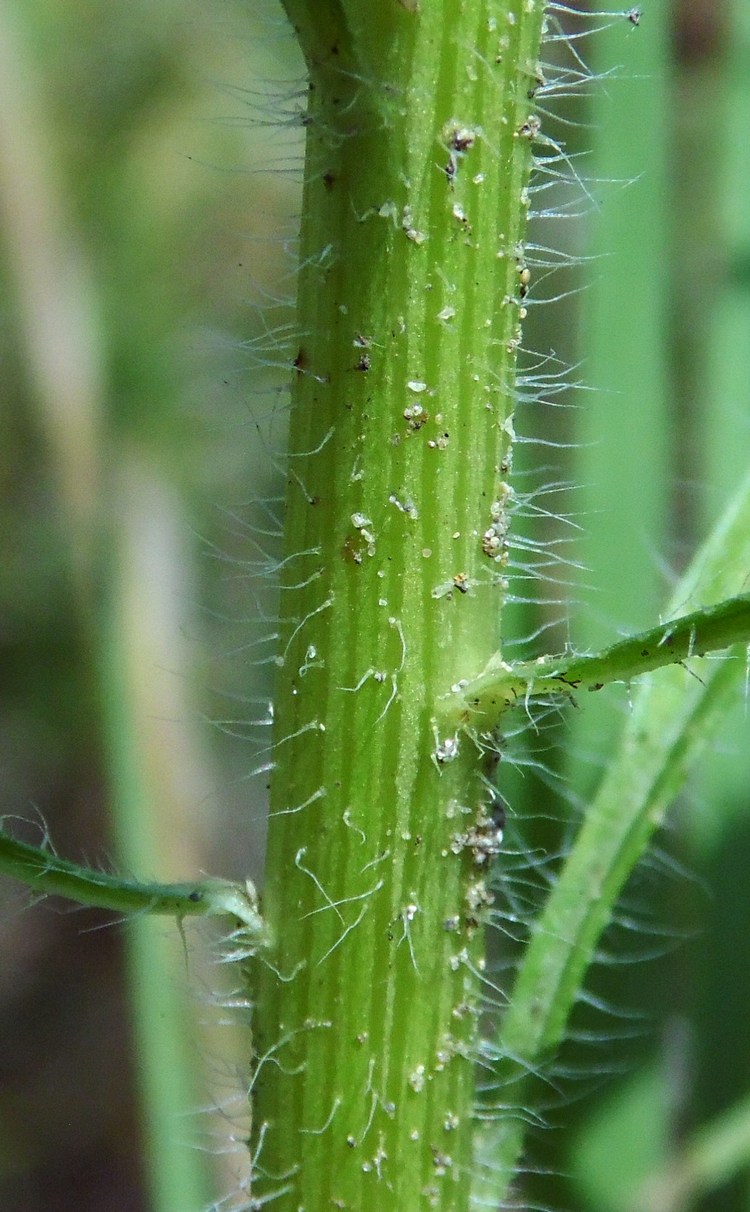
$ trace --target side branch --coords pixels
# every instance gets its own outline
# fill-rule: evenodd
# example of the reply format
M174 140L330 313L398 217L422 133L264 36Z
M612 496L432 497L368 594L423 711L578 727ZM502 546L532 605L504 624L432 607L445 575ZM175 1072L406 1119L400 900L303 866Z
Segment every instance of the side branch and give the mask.
M255 890L249 880L245 887L224 879L206 879L194 882L173 884L150 884L127 880L61 859L48 849L23 843L0 829L0 872L18 880L36 892L46 895L59 895L85 906L104 908L120 913L174 915L180 923L185 917L226 915L235 918L245 936L259 944L265 943L265 925L259 913Z
M663 666L682 663L689 658L727 649L736 644L750 643L750 593L725 600L715 606L700 609L623 640L597 653L584 655L572 653L544 656L536 660L509 664L494 656L480 675L460 684L446 702L446 713L459 724L482 724L492 728L504 711L520 702L562 694L568 696L580 690L595 691L613 682L627 682Z

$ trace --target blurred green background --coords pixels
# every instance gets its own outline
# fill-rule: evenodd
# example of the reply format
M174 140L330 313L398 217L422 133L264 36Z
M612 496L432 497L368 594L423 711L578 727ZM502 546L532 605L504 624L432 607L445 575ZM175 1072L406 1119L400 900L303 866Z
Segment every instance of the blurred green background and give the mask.
M0 9L0 731L1 811L29 841L49 833L59 853L146 877L260 876L266 730L247 723L265 718L273 606L265 564L276 548L279 478L272 456L284 426L283 368L294 357L291 311L304 89L301 64L276 4L191 0L7 0ZM564 201L584 217L539 220L531 240L596 260L533 287L529 302L588 285L553 308L531 308L526 343L578 368L567 376L592 387L555 398L564 408L525 407L516 428L565 449L543 449L544 478L570 480L579 489L544 506L577 514L571 555L582 564L571 609L561 610L559 586L547 587L548 602L516 610L517 634L545 628L543 643L590 645L653 621L675 578L749 463L750 433L750 9L746 0L645 0L640 26L622 20L578 49L605 79L588 98L548 103L577 125L544 124L554 138L565 137L593 200ZM0 1210L23 1212L195 1212L243 1184L243 1105L238 1090L249 1039L210 1002L219 974L207 968L205 940L191 933L187 953L169 924L119 923L45 904L29 911L25 894L7 880L0 890ZM741 702L673 816L670 833L634 883L622 924L631 948L612 940L613 955L653 958L601 967L592 978L597 998L643 1013L642 1021L583 1014L577 1030L609 1037L569 1057L588 1094L549 1112L563 1130L539 1134L531 1153L548 1173L528 1178L524 1204L609 1212L750 1209L750 1116L740 1116L733 1159L692 1194L643 1184L667 1166L693 1131L750 1093L750 927L747 722ZM546 756L574 800L585 801L628 701L625 691L566 721L564 750ZM520 778L505 791L528 820L525 844L546 844L544 818L561 816L558 792ZM518 461L531 466L540 448L526 447Z
M305 104L301 65L277 5L89 0L11 0L0 7L0 361L0 688L1 811L21 836L39 842L46 828L58 852L149 879L193 877L199 872L259 877L264 781L247 777L262 762L234 722L267 716L267 709L246 699L267 692L267 673L248 644L273 629L256 621L266 587L247 517L248 501L275 493L275 474L257 432L265 414L283 409L275 370L260 365L253 344L291 318L281 299L292 297L302 129L267 124ZM208 1003L220 974L203 972L205 945L191 934L188 958L170 923L108 924L105 916L47 904L28 911L24 892L7 881L2 886L0 1005L0 1209L162 1209L193 1212L236 1185L242 1157L213 1157L197 1148L229 1149L241 1096L210 1120L195 1109L225 1102L240 1085L231 1066L250 1046L219 1025L223 1015Z

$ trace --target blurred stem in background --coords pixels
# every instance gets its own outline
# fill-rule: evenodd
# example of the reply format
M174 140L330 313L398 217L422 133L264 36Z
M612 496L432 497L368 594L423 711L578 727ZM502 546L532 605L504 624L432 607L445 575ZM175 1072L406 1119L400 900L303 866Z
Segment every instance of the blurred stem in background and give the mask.
M593 93L589 115L593 162L591 168L602 202L591 219L585 251L596 258L580 311L580 339L586 380L594 392L583 397L576 427L577 442L572 477L581 487L574 497L584 532L575 549L586 570L583 608L573 629L573 642L584 651L610 641L614 632L636 632L652 623L667 598L661 566L668 530L668 488L673 465L674 434L670 427L671 387L663 338L668 316L668 230L666 153L670 135L669 11L667 5L654 5L627 39L627 67L623 67L623 41L614 27L591 40L587 51L595 69L609 76ZM576 715L569 753L602 752L617 725L619 712L610 706ZM573 760L571 772L581 773L580 765Z
M101 637L105 742L119 859L134 872L158 871L168 879L200 870L207 849L199 827L201 801L210 794L212 782L205 759L205 733L196 720L188 733L188 720L193 714L190 691L192 608L196 589L186 580L192 563L184 549L188 524L179 492L146 460L126 452L116 473L112 556L107 578L110 594ZM135 1040L144 1117L144 1139L154 1207L161 1212L200 1209L208 1203L209 1185L204 1153L195 1148L196 1125L187 1112L203 1103L197 1006L188 998L188 983L198 975L195 958L189 972L183 942L176 931L142 916L129 923L126 935L129 983L133 1004Z
M4 5L0 14L0 219L4 233L4 253L15 290L17 330L27 377L30 404L34 407L38 428L45 441L67 537L66 554L80 609L90 609L92 567L98 527L102 432L107 388L101 300L89 253L71 213L60 152L46 106L46 92L22 21L14 5Z

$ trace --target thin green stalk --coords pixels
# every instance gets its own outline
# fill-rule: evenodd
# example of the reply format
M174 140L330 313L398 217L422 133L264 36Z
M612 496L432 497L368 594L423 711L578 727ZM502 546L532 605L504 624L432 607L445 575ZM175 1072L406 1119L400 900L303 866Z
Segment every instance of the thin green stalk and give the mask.
M20 881L33 890L44 895L62 896L83 906L103 908L127 916L145 914L170 915L181 921L186 917L223 915L234 918L248 934L248 939L264 940L264 926L258 910L256 893L248 880L245 887L224 879L208 879L192 882L163 884L132 881L115 875L82 866L61 858L45 847L38 847L19 841L0 829L0 872Z
M468 680L447 699L443 723L449 726L467 725L483 730L496 727L504 710L519 704L527 704L539 697L572 696L579 691L597 691L614 682L628 682L654 670L744 643L750 643L750 594L732 597L718 605L694 611L622 640L601 652L592 654L560 654L541 657L534 661L506 663L498 656L494 657L480 676Z
M470 1196L475 1070L481 1009L486 856L468 841L486 806L482 762L473 745L434 732L437 698L472 664L481 667L499 644L499 611L505 587L505 547L516 350L528 276L523 247L532 141L538 133L533 104L543 4L522 2L351 3L325 4L320 25L304 21L305 6L290 3L310 67L310 84L299 286L299 332L291 413L275 751L264 907L276 944L258 978L253 1115L254 1197L286 1210L468 1208Z

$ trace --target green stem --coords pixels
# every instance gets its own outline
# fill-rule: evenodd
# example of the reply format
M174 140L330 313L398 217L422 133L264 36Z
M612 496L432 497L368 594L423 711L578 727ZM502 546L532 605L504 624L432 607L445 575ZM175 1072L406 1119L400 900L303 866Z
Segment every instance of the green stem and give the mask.
M479 756L471 746L457 755L453 737L434 735L435 706L445 686L486 661L499 644L499 609L504 595L515 361L528 276L521 243L525 225L543 4L526 0L433 0L430 4L346 0L323 7L323 21L305 48L311 75L299 283L299 333L292 398L273 772L264 905L276 944L258 978L253 1121L254 1197L281 1212L436 1208L461 1212L470 1205L475 1072L483 1001L483 923L488 907L481 828L487 807ZM303 38L315 9L288 3Z
M47 849L21 842L0 830L0 872L20 881L35 891L47 895L59 895L85 906L102 908L124 914L154 914L175 916L180 921L186 917L226 915L235 918L248 941L264 942L265 928L259 913L255 891L248 880L245 887L224 879L207 879L195 882L165 884L136 882L81 866L59 857Z
M541 657L536 660L507 664L497 655L492 658L482 674L463 683L446 702L446 709L441 718L447 728L467 724L486 729L495 727L502 713L512 706L538 698L559 695L570 696L579 690L596 691L613 682L628 682L653 670L750 642L750 595L744 593L713 606L697 610L625 639L595 654L560 654Z

